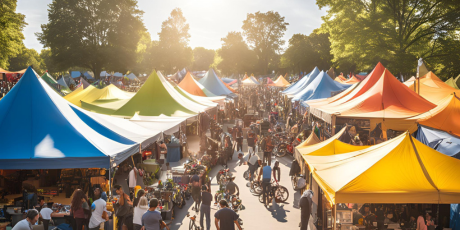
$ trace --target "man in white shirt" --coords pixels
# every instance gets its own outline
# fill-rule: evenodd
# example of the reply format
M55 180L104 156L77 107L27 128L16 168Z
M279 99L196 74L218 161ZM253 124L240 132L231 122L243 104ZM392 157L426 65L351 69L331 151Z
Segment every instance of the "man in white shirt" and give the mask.
M89 223L89 230L99 230L100 228L101 223L105 222L108 218L107 214L106 203L101 197L101 192L100 188L95 188L94 192L94 196L96 200L93 202L91 206L92 210L92 214Z
M53 213L52 209L48 208L46 204L45 203L42 207L42 209L40 211L40 215L43 221L44 230L48 230L48 228L51 218L51 214Z
M29 209L26 216L26 219L20 221L11 229L14 230L33 230L33 228L32 226L36 224L39 218L39 213L37 210L33 209Z

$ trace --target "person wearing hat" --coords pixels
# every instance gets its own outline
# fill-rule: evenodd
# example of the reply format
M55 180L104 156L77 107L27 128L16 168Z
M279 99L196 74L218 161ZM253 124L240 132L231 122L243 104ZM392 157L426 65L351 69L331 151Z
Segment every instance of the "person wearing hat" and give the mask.
M237 184L233 182L235 178L232 173L229 173L227 177L228 182L229 181L226 186L226 193L229 195L235 195L235 192L238 197L239 195L239 188ZM237 190L237 194L236 192Z
M204 218L206 218L206 224L207 230L210 230L211 224L210 213L212 198L213 200L212 195L206 185L202 185L202 191L201 195L202 199L201 198L202 202L200 209L201 213L200 214L200 228L204 230Z

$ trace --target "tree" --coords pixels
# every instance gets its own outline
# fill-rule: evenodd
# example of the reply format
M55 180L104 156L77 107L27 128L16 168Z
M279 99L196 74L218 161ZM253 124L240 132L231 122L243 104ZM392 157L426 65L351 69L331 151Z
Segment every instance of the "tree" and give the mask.
M160 39L157 47L152 47L152 49L158 52L151 52L151 54L159 57L152 57L157 60L156 64L159 69L163 70L167 73L173 73L191 64L192 58L192 49L188 45L190 36L189 31L189 26L180 8L176 8L171 13L167 20L162 23L161 32L158 33Z
M52 62L58 71L62 71L75 66L91 69L97 78L99 74L104 68L120 72L125 72L136 65L136 49L140 38L145 29L141 19L143 12L138 9L136 0L55 0L49 6L48 15L49 23L42 25L42 33L37 34L41 43L51 49L51 55Z
M277 12L270 11L266 13L257 12L253 14L248 14L247 19L243 21L243 33L247 40L258 56L259 60L259 66L265 75L267 72L270 61L274 56L281 51L281 47L285 42L282 38L289 24L284 21L285 18L280 16L281 15Z
M329 69L332 63L332 59L333 57L330 52L330 42L327 34L320 33L317 31L315 31L308 36L301 34L294 34L289 41L289 45L282 57L281 66L283 68L287 68L295 72L308 71L312 70L315 66L321 69Z
M218 52L218 56L220 56L222 60L217 66L223 73L227 74L248 72L252 72L257 61L257 57L254 51L250 50L248 46L245 42L240 32L229 32L227 36L221 39L222 43L223 41L222 47Z
M21 52L23 44L24 36L22 32L26 24L24 15L16 12L17 0L2 0L0 4L0 68L8 69L8 64L9 58L15 56Z
M453 31L458 31L460 24L460 4L454 0L335 0L316 0L319 8L328 7L328 13L323 19L322 30L329 33L335 62L337 66L353 62L359 70L370 70L379 61L396 73L411 73L415 72L418 57L428 59L433 55L437 55L442 51L437 45L437 41Z
M206 49L202 47L197 47L193 49L193 56L194 58L192 68L194 70L208 70L211 64L213 64L215 55L216 52L214 50Z
M44 63L38 52L34 49L29 49L23 46L20 53L17 56L10 58L9 63L9 68L12 70L16 71L20 70L25 69L29 66L33 66L34 70L40 75L44 73L46 69L44 67Z

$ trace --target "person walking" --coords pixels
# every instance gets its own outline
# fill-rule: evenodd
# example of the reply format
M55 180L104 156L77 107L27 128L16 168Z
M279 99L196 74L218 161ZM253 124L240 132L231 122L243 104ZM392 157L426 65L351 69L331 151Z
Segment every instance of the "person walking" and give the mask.
M87 202L87 197L81 189L76 189L73 194L72 197L71 204L71 208L70 212L73 216L75 220L76 228L76 230L82 230L85 224L87 228L87 215L85 212L85 210L89 211L89 206Z
M150 200L149 204L149 208L147 212L143 215L141 220L142 226L142 230L158 230L162 229L166 227L167 230L169 230L169 228L162 219L161 213L158 211L156 209L158 205L158 199L154 198Z
M201 201L201 184L202 186L201 178L197 175L193 175L190 181L192 186L192 197L195 203L194 209L193 207L192 210L194 210L199 213L199 209Z
M306 190L301 197L300 202L299 200L299 205L301 209L301 215L300 230L307 230L312 208L312 203L313 191L311 190Z
M263 162L266 163L268 164L266 165L271 165L271 155L274 147L272 141L271 137L268 133L264 138L261 144L262 145L261 147L263 151Z
M122 186L118 185L113 185L116 190L117 195L119 195L118 204L119 206L116 212L116 215L118 219L118 230L122 230L123 225L127 226L131 224L129 223L125 223L126 220L128 216L132 215L132 207L133 203L131 201L129 197L126 193L124 193Z
M261 167L258 178L258 181L260 181L260 178L262 175L262 179L263 197L264 204L267 208L268 202L267 203L268 198L268 193L270 190L271 180L271 176L272 170L270 166L265 163L263 163L263 167Z
M141 189L141 190L138 191L137 196L134 200L133 202L134 212L133 220L134 230L140 230L142 227L142 216L147 212L149 208L148 205L148 201L146 197L145 196L145 191Z
M48 230L49 224L51 220L51 214L53 213L52 209L48 208L47 205L48 204L43 204L42 206L41 204L40 216L42 219L43 224L44 228L44 230Z
M215 225L217 229L218 230L235 230L235 225L237 225L238 229L243 230L242 229L238 222L238 215L232 210L228 208L228 204L226 200L220 200L219 203L221 209L215 213Z
M202 187L202 191L201 195L202 203L200 209L201 213L200 214L200 226L202 230L204 230L204 218L206 218L206 229L209 230L210 230L211 224L210 213L212 198L213 200L212 195L206 185L203 185Z
M100 188L95 188L94 191L94 197L95 201L93 202L91 206L92 214L89 223L89 230L96 230L100 229L100 225L109 219L107 212L106 205L106 201L105 201L101 198L102 192Z
M237 136L236 140L237 146L237 150L235 151L239 152L237 151L242 151L243 145L243 136L241 132L237 132Z
M34 226L37 222L39 218L39 212L35 209L29 209L27 212L26 218L18 222L12 229L13 230L33 230L33 224Z

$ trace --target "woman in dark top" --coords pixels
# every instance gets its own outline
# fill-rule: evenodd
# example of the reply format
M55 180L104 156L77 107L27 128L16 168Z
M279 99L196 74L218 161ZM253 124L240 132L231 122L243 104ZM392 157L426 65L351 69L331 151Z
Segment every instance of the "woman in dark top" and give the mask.
M85 210L83 209L88 209L89 212L89 206L87 202L87 197L81 189L76 189L78 190L75 190L72 196L71 207L71 214L74 217L76 225L76 230L82 230L84 225L86 230L87 228L88 230L87 220L89 220L88 216L85 214Z

